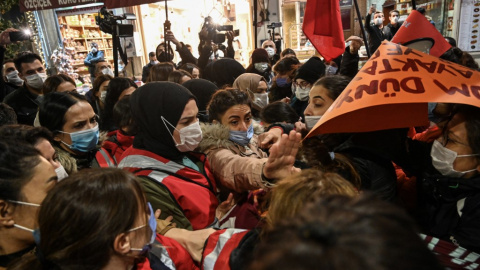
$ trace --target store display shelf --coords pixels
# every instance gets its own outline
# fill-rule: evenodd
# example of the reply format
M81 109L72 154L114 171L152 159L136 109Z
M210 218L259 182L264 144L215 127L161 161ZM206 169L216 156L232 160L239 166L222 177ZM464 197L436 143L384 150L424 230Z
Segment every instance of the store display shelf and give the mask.
M89 52L86 50L77 50L74 52L79 53Z
M82 27L89 28L99 28L99 26L97 25L85 25Z

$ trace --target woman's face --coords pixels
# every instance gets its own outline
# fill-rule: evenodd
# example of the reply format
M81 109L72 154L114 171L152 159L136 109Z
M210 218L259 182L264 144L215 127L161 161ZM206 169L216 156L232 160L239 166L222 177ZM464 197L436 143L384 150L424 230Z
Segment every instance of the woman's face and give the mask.
M466 126L464 117L460 114L456 114L448 124L447 129L446 135L441 137L437 140L441 143L447 148L457 153L457 155L465 155L480 154L480 153L474 153L472 149L469 144L468 139ZM465 174L462 178L469 178L476 175L480 172L480 164L478 156L471 156L467 157L457 157L453 164L453 168L457 171L466 171L476 169L476 171L470 172Z
M34 146L47 161L56 169L60 167L60 164L57 159L57 155L55 149L54 149L49 141L43 138L41 138Z
M127 96L132 94L136 89L136 88L132 86L128 88L123 91L120 95L117 101L121 100L124 96Z
M96 116L91 106L88 102L84 101L79 101L68 109L64 116L65 122L62 131L66 133L61 133L55 136L56 141L62 141L67 144L71 145L72 141L69 133L81 131L93 128L98 125L96 120ZM60 144L64 149L69 150L64 144Z
M57 87L56 92L72 92L72 91L76 92L76 86L71 83L71 82L66 81L62 83Z
M193 68L192 72L192 76L194 80L195 79L199 78L199 70L197 68Z
M21 196L19 201L29 203L37 204L41 205L49 190L52 189L57 181L57 176L53 167L44 157L40 156L41 161L33 170L33 178L23 186L20 191ZM37 216L39 207L35 206L18 204L13 203L14 210L12 214L12 218L15 224L31 229L37 228ZM18 229L16 233L12 236L20 241L25 242L27 246L30 245L34 242L32 233L24 230Z
M173 132L174 141L178 143L181 142L179 130L192 124L200 120L197 119L198 109L195 99L190 99L187 103L181 116Z
M265 81L261 80L258 85L256 92L257 93L266 93L268 89L267 84Z
M309 94L309 98L308 105L304 112L304 115L309 116L321 116L327 111L330 106L330 105L335 101L328 96L328 91L324 86L320 85L321 86L316 86L312 88Z
M100 85L99 90L96 94L95 92L95 96L97 96L97 98L100 98L101 94L101 92L107 91L109 82L111 81L108 80L106 81L105 81Z
M252 119L251 108L245 104L235 105L228 109L221 118L221 124L228 127L232 131L247 131L249 127L252 123Z

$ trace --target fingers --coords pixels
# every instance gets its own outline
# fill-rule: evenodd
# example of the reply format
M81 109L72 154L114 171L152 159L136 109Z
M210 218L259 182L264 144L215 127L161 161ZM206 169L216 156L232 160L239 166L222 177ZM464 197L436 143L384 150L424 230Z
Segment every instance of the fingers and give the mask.
M161 209L157 209L154 214L155 218L158 219L159 219L161 213Z

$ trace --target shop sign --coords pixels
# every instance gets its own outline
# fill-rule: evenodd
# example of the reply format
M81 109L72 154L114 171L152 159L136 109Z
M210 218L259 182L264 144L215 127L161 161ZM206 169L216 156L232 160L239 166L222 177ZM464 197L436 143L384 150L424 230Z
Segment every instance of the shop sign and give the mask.
M385 41L363 67L317 123L307 136L329 133L356 132L363 132L396 128L402 128L428 125L427 106L428 102L455 103L465 104L480 107L480 73L457 64L393 43Z
M97 0L19 0L19 4L21 11L29 11L49 9L68 7L93 3L100 2Z

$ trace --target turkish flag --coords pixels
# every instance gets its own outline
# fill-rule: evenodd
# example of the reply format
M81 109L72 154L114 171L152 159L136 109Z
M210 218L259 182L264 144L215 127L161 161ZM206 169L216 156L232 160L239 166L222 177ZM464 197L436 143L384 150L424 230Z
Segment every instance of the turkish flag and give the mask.
M323 57L328 62L341 55L345 49L345 44L343 30L342 26L340 9L338 0L307 0L302 29L315 48Z
M452 47L445 39L439 31L426 18L426 17L419 12L415 10L413 10L401 26L391 41L391 42L401 44L405 46L412 43L427 39L433 40L433 45L430 50L429 54L434 56L439 57L449 49Z

